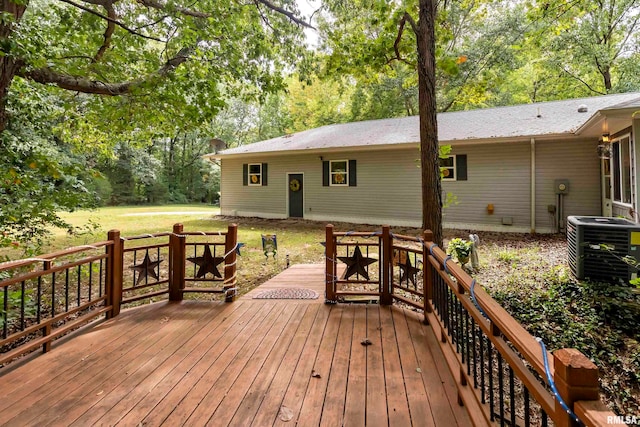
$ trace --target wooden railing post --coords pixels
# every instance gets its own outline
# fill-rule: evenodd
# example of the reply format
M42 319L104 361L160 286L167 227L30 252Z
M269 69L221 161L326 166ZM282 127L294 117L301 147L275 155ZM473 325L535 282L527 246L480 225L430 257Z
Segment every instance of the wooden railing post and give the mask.
M236 270L237 272L236 264L237 256L236 252L237 240L237 224L230 224L228 227L228 231L225 240L225 261L223 289L225 290L225 302L233 302L237 294L236 283Z
M185 259L186 237L181 235L183 232L183 224L179 223L173 225L173 232L170 236L169 241L169 301L182 301L183 297L185 270Z
M427 319L426 313L432 313L432 307L431 303L433 296L433 280L434 282L433 271L429 259L430 252L426 244L433 241L433 232L429 230L425 230L422 237L425 244L423 246L423 293L424 305L423 307L425 323Z
M336 303L335 286L335 256L334 233L334 226L331 224L327 224L325 231L325 259L326 273L325 282L326 286L325 295L325 303Z
M558 391L569 408L574 410L574 403L578 401L592 400L596 401L600 400L599 392L598 369L596 365L577 349L568 348L558 350L553 354L554 362L554 373L553 378ZM566 412L556 399L555 408L556 417L555 426L560 427L578 426L578 425Z
M392 295L393 291L392 287L393 285L391 280L393 272L393 256L392 251L393 251L391 235L390 234L390 228L387 224L382 227L382 234L381 238L382 242L382 263L381 270L382 278L381 276L382 293L380 299L380 305L391 305L393 301Z
M113 306L111 311L107 313L107 318L112 318L119 315L122 298L123 256L123 246L119 230L112 230L108 232L108 239L114 242L106 247L108 257L107 261L106 278L105 276L106 287L107 305Z

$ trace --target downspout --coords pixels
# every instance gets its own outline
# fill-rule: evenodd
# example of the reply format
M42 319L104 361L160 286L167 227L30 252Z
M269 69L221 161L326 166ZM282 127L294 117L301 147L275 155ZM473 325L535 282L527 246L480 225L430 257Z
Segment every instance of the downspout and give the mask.
M531 138L530 146L531 156L531 163L530 170L531 174L530 181L531 189L531 193L530 200L531 198L530 215L531 220L530 229L530 233L535 235L536 229L536 160L535 139Z
M635 182L633 206L634 212L634 222L638 223L640 218L638 205L639 203L638 197L640 196L639 192L640 178L640 170L638 169L640 166L640 159L638 156L640 150L638 150L638 145L640 142L640 112L634 112L632 115L631 147L634 158L634 170L633 168Z

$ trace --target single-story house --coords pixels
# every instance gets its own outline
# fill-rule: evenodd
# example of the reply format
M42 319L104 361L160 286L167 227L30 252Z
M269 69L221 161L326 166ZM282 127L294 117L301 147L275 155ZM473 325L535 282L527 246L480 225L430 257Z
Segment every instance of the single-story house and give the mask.
M562 230L568 215L624 216L638 222L638 160L636 148L640 132L640 92L438 114L439 142L452 147L451 156L441 161L444 168L443 189L455 199L444 208L444 228L501 231L549 233ZM413 116L324 126L207 155L221 163L221 213L225 215L276 218L296 217L322 221L337 221L419 227L421 223L421 180L419 166L419 118Z

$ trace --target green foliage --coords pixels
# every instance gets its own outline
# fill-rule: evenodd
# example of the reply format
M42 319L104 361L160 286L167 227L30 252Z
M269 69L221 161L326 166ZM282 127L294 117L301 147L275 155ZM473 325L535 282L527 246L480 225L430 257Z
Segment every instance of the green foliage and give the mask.
M499 251L497 256L498 260L506 264L516 265L520 260L520 256L519 255L516 251L512 250L502 250L500 251Z
M494 286L490 294L533 335L541 337L550 351L562 348L576 348L593 360L604 373L601 385L613 400L613 410L619 413L626 413L630 410L637 410L634 395L640 388L640 351L636 326L640 320L639 298L632 288L593 283L578 283L570 275L567 269L559 266L550 270L535 273L518 268L505 278L501 286ZM625 366L620 366L624 359Z
M33 290L26 290L23 297L22 290L16 290L12 291L6 289L0 290L0 301L4 306L5 296L5 292L7 292L6 299L7 297L8 309L6 310L0 310L0 329L4 328L5 324L9 325L21 316L21 305L24 296L24 312L25 318L27 318L35 316L37 309L36 302L32 299Z
M85 183L93 179L94 171L86 166L85 157L72 151L71 147L52 135L52 127L58 118L61 111L55 97L39 93L30 85L22 82L17 82L8 102L8 111L12 117L8 128L0 134L0 228L2 232L0 247L11 245L21 247L26 254L34 251L47 239L50 227L60 227L73 231L72 227L59 217L58 212L71 210L81 207L91 207L95 205L95 198L86 188Z
M473 241L469 241L459 238L452 238L449 242L447 248L447 253L454 256L461 264L465 264L468 260L470 256L473 245Z
M145 7L133 1L120 2L116 8L117 20L136 30L138 35L116 26L108 45L103 46L106 20L64 3L31 2L11 39L13 55L24 61L26 70L47 67L57 73L105 83L132 82L130 93L114 97L84 95L60 90L54 90L65 102L65 117L56 128L65 141L106 153L113 144L122 142L142 144L165 135L174 135L178 132L205 128L225 104L226 99L237 96L249 99L264 99L267 94L284 88L283 71L295 63L303 73L308 67L310 54L305 51L301 27L282 14L261 5L246 5L230 1L208 1L153 3L161 7ZM193 10L209 16L198 18L182 13L180 7ZM287 1L284 8L296 13L296 6ZM97 10L107 15L98 5Z

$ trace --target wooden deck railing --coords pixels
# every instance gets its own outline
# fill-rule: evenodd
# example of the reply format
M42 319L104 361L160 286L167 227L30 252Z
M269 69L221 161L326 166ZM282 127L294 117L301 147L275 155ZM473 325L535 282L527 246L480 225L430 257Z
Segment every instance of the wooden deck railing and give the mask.
M586 426L604 426L614 415L600 400L597 368L586 356L574 349L560 349L551 354L475 282L472 278L432 241L432 234L428 231L419 237L394 235L387 226L376 232L335 232L331 224L326 229L326 302L331 303L346 301L356 296L378 296L381 304L400 303L423 311L425 320L440 339L441 349L457 382L459 402L470 408L480 408L479 417L471 417L480 425L491 423L514 426L547 425L551 422L561 427L579 425L563 406L568 407ZM348 267L341 276L337 276L338 264L346 261ZM360 257L355 250L362 252L360 247L377 248ZM363 281L376 289L362 288ZM370 276L365 282L361 277L363 272ZM358 267L350 268L363 258Z
M185 292L223 293L226 301L233 301L236 294L236 264L237 226L232 223L225 232L184 232L182 224L176 224L171 232L159 233L123 238L117 230L108 232L108 240L35 257L0 264L0 365L40 347L47 353L53 340L103 315L109 318L118 315L123 304L130 304L144 299L167 298L172 301L181 301Z

